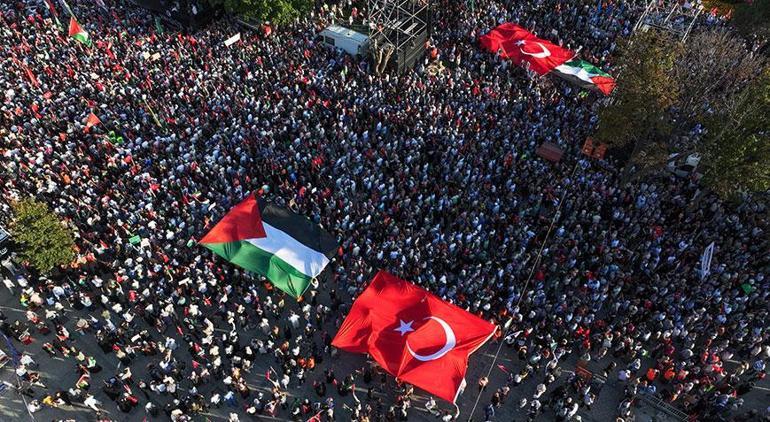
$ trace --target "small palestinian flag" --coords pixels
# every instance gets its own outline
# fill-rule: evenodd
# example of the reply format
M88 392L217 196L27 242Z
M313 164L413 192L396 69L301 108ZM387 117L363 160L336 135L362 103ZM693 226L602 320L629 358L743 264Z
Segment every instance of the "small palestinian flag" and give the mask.
M92 43L88 33L81 27L73 16L71 16L69 27L69 36L84 44L89 47L91 47Z
M232 263L245 269L268 278L275 286L298 299L303 294L313 278L317 278L329 263L337 247L334 237L306 218L288 210L269 203L263 199L251 194L227 213L218 224L201 239L200 244Z
M615 87L615 80L608 74L592 64L582 60L575 59L556 67L554 70L560 76L586 89L598 90L605 95L609 95Z

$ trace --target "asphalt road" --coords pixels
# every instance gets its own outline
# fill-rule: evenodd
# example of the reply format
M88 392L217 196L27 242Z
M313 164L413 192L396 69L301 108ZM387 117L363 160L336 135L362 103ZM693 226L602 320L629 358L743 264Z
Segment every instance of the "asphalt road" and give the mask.
M66 325L74 339L81 336L76 342L85 354L95 357L104 370L92 376L90 393L102 402L105 416L118 421L167 420L165 413L154 419L144 412L145 397L135 388L135 393L140 399L140 404L129 413L123 413L101 390L102 382L121 370L121 366L114 354L104 355L92 334L80 335L73 325L81 313L65 306ZM70 418L77 421L93 421L97 419L94 410L81 406L45 407L32 415L28 414L24 401L30 399L19 394L13 387L17 382L12 363L8 363L0 371L0 379L9 385L0 395L0 421L29 420L46 421ZM41 401L47 391L66 390L73 387L78 377L74 358L50 357L40 346L54 337L52 332L44 336L35 332L32 344L24 345L12 339L13 346L20 352L31 355L39 365L42 381L47 388L33 386L35 397ZM466 377L468 388L459 396L460 420L467 421L478 392L476 381L489 370L498 344L490 341L472 356ZM290 403L295 396L318 399L312 388L312 381L321 378L324 370L331 366L338 378L366 365L365 356L341 352L335 359L325 358L302 386L290 386ZM623 387L611 378L606 384L594 386L598 391L596 403L589 412L584 408L578 413L585 421L612 421L617 414L616 409L623 396ZM484 421L484 409L497 387L504 385L507 375L497 364L501 364L509 371L518 371L524 366L505 344L491 372L489 387L481 396L473 421ZM526 421L526 409L520 412L517 405L522 397L530 398L543 378L541 374L528 380L512 390L506 402L497 412L494 421ZM264 355L257 358L251 371L245 377L252 390L269 392L270 383L263 377L268 368L276 365L271 355ZM242 407L234 408L224 406L200 415L195 420L225 420L232 410L242 415L242 420L288 421L288 411L279 412L279 418L260 416L256 418L246 415ZM10 321L19 320L26 322L25 312L18 302L18 291L13 296L3 288L0 292L0 308ZM409 414L409 421L436 421L424 408L426 397L424 392L416 389L417 397ZM744 397L749 408L764 409L768 396L768 384L766 380L760 386ZM677 420L643 401L636 410L637 420ZM349 420L349 414L341 404L353 404L352 396L339 397L334 388L328 388L328 395L334 396L337 421ZM149 378L145 367L151 360L139 355L132 366L134 380ZM575 368L576 360L575 356L565 359L561 366L563 373L554 385L565 382ZM386 388L381 390L378 382L374 380L375 396L394 398L395 382L390 376ZM188 362L192 360L181 337L176 336L180 346L174 353L177 360ZM224 392L222 382L213 382L198 388L208 398L213 391ZM607 365L607 360L600 362L589 362L588 369L597 371ZM151 398L160 406L164 405L170 398L151 394ZM361 382L357 389L359 398L365 400L367 387ZM547 409L538 420L553 420L553 412ZM0 339L0 349L10 356L9 344ZM258 335L254 330L241 335L243 340ZM442 408L453 409L450 404L438 402ZM155 340L162 339L153 328ZM296 305L289 305L286 312Z

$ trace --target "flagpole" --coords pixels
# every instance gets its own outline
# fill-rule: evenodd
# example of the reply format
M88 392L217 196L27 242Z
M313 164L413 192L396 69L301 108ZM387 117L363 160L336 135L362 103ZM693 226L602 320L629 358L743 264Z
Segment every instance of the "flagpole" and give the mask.
M72 17L74 17L75 16L71 9L67 3L66 0L60 0L60 1L65 9L70 15Z
M565 201L567 192L570 191L566 185L558 205L536 257L532 265L528 276L523 287L515 308L513 308L517 313L525 296L529 285L540 260L547 241L560 214L561 209ZM510 323L514 320L512 315L504 326L504 331L503 331L495 354L487 372L486 377L488 379L499 356L502 346L505 342L504 340L510 328ZM478 393L475 401L468 418L468 422L472 422L472 418L481 397L483 389L480 389ZM577 159L569 179L573 179L581 160Z
M145 100L145 104L150 112L155 122L158 127L162 127L157 117L152 108L147 100Z

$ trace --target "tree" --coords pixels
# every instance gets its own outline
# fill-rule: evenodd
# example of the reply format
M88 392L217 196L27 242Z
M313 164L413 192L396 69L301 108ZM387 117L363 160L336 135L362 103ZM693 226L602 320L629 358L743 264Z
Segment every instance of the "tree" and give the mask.
M739 4L735 5L732 22L745 35L755 35L761 38L765 39L765 43L770 37L770 9L770 0L754 0L750 3Z
M706 146L703 138L695 128L730 110L734 110L740 94L762 71L766 59L751 52L743 39L726 29L711 28L691 34L685 45L665 32L653 30L637 34L621 48L619 60L621 67L614 102L599 112L600 120L596 138L612 147L633 147L626 170L626 176L630 176L632 169L637 177L666 166L671 152L685 157L695 153L704 153Z
M10 226L11 232L15 242L20 246L19 256L22 261L28 262L41 273L48 273L55 267L70 263L74 257L74 243L72 231L61 222L57 215L50 211L46 205L31 198L27 198L12 204L14 212L14 218Z
M707 122L704 153L701 170L704 174L704 182L714 191L722 197L731 197L742 192L761 192L770 190L770 119L766 118L770 115L770 67L767 67L759 77L741 91L733 105Z
M730 107L730 103L735 100L737 94L761 73L764 63L764 59L748 51L745 41L733 32L726 29L714 28L693 33L677 58L673 77L679 82L680 94L676 106L676 119L680 126L680 131L689 132L693 125L706 119L713 113L717 113Z
M225 10L231 13L237 14L260 21L268 21L277 25L288 23L310 10L313 4L312 0L208 0L215 6L223 6Z
M599 124L595 138L611 147L621 147L633 145L634 151L631 158L643 160L655 156L672 132L669 110L677 102L679 94L678 80L671 78L681 46L670 34L660 31L648 31L635 34L632 38L623 41L619 46L620 73L618 79L618 85L612 98L613 102L599 111Z

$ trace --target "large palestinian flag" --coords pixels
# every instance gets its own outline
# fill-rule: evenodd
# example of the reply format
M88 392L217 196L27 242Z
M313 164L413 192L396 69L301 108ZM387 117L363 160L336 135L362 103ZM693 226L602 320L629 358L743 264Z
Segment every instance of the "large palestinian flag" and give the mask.
M230 210L215 227L201 239L200 244L232 263L252 272L265 276L278 288L298 298L304 293L312 279L318 277L330 261L337 247L336 239L305 217L251 195Z
M554 70L558 75L586 89L590 89L602 92L605 95L609 95L614 89L616 84L614 78L594 65L583 60L575 59L558 66Z

